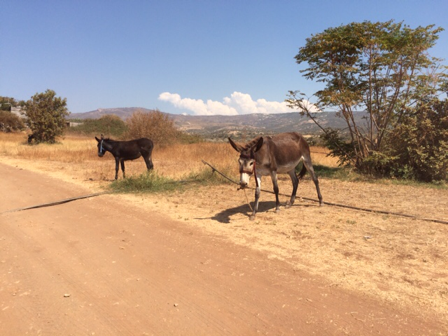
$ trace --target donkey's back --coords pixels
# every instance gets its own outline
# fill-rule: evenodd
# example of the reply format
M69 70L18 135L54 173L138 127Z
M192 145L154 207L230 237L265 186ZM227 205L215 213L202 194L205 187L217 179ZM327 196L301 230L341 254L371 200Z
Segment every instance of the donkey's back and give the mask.
M144 138L132 140L126 141L115 141L112 148L116 151L111 153L122 159L128 160L132 160L137 158L141 156L151 155L153 148L153 143L150 139Z
M304 156L307 157L310 155L310 149L308 144L301 134L294 132L288 132L270 136L263 137L263 145L259 151L255 155L256 160L263 165L269 165L271 169L276 171L279 173L288 173L297 166Z
M132 140L130 141L135 141L140 147L145 149L148 148L152 148L153 146L153 141L147 138L139 138L141 139Z

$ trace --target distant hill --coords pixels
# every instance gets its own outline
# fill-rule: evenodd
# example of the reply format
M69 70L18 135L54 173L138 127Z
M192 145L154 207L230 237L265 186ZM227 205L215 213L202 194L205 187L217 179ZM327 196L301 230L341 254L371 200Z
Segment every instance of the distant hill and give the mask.
M242 136L249 138L259 134L271 134L289 131L296 131L305 135L313 135L320 134L321 130L315 125L313 121L297 113L278 113L274 114L252 114L229 116L215 115L217 116L205 116L187 115L167 114L174 120L175 126L179 129L188 133L198 134L207 139L219 139L231 136L238 138ZM82 113L75 113L71 114L71 118L82 119L97 119L105 115L116 115L125 120L138 110L144 112L150 112L151 110L143 108L129 107L131 108L116 108L98 109L93 111ZM330 112L316 113L316 118L323 127L330 127L340 129L346 128L345 122L334 113ZM361 124L363 123L362 118L367 114L360 112L355 114L356 121Z
M125 120L138 110L145 112L150 112L151 110L143 108L131 107L126 108L100 108L92 111L81 113L72 113L70 118L83 119L98 119L105 115L118 115L121 119Z

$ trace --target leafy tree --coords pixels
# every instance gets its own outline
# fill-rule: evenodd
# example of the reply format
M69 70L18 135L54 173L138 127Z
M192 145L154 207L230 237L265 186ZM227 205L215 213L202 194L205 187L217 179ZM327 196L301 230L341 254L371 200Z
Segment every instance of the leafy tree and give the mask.
M395 131L410 121L414 116L422 111L418 106L423 101L433 101L446 85L447 77L445 72L446 68L440 65L441 60L430 56L427 52L435 43L442 28L436 28L432 25L411 29L409 26L391 21L374 23L367 21L360 23L355 23L328 29L307 39L305 46L301 48L295 58L298 64L307 63L308 67L300 72L308 79L326 84L323 89L315 93L317 100L316 106L321 110L337 108L339 116L346 121L350 141L344 141L340 133L320 127L325 131L324 138L331 146L332 153L340 157L342 162L352 164L362 171L382 173L385 162L391 163L392 158L386 156L391 144L387 140L392 138ZM291 107L297 108L310 117L318 124L317 120L307 107L300 91L290 91L287 101ZM367 111L367 117L362 125L356 122L354 116L357 111Z
M56 93L52 90L48 90L43 93L36 93L31 99L26 102L25 107L26 114L28 118L28 124L33 134L33 136L36 142L43 142L54 143L57 136L61 136L66 126L65 117L70 114L66 107L66 98L56 97Z

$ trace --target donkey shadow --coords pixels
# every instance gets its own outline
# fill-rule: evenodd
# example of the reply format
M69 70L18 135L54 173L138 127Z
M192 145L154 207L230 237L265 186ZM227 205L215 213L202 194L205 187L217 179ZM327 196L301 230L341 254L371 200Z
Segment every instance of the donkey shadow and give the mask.
M230 223L230 217L236 214L245 214L248 218L252 215L252 211L248 205L249 204L244 204L239 206L227 209L224 210L214 215L211 219L217 221L221 223L228 224ZM275 210L276 205L275 201L266 201L264 202L260 202L257 214L271 210ZM293 208L296 207L306 207L311 205L299 202L298 204L294 204L291 208L287 209L281 206L281 211L294 211ZM253 206L255 202L251 202L251 206Z

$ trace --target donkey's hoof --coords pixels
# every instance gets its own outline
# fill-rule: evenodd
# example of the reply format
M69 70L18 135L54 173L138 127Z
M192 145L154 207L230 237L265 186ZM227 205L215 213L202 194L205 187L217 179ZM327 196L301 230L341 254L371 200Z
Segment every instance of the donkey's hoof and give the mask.
M285 207L286 209L291 208L292 204L292 203L288 201L287 203L286 201Z
M255 220L256 215L255 217L255 215L250 215L249 219L252 221Z

